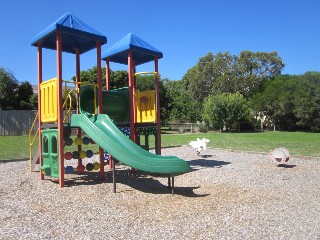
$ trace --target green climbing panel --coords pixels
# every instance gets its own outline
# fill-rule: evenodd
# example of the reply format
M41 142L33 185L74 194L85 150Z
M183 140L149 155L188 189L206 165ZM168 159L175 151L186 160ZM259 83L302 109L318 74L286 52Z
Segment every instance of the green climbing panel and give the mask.
M40 168L43 172L45 176L49 176L57 178L59 177L59 171L58 150L58 130L56 129L47 129L42 131L42 150L43 164Z

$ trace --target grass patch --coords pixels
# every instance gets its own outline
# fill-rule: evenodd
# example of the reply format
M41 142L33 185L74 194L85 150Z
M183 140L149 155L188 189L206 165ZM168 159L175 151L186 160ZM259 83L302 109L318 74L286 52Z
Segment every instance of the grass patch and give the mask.
M190 134L192 133L180 134L162 134L162 147L168 147L186 145L191 141L197 138L206 138L210 140L208 147L259 152L268 152L277 147L285 147L289 150L291 155L315 156L320 158L320 133L292 132L265 132L243 133L221 133L211 132L209 133L198 133ZM0 159L12 159L29 158L29 149L28 136L0 136ZM83 149L86 150L90 149L95 152L99 151L97 145L93 145L84 145ZM74 151L77 149L76 145L71 145L73 146L67 147L65 151ZM150 138L150 146L154 146L154 138Z
M162 142L163 146L178 145L187 145L192 140L196 140L196 138L206 138L210 140L208 147L218 148L239 150L259 152L268 152L277 147L286 147L292 155L316 156L320 156L320 133L294 132L254 132L252 133L208 133L186 134L162 134Z
M29 137L24 135L25 136L0 136L0 150L1 148L0 154L0 158L1 160L6 159L15 159L28 158L29 156Z

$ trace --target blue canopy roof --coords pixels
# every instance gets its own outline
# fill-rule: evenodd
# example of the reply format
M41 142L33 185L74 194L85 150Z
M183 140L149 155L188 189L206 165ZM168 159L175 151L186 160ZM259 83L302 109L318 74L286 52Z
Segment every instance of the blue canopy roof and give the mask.
M158 56L159 59L163 57L163 53L158 50L137 36L131 33L127 35L108 49L102 56L103 60L109 59L112 63L113 62L124 64L128 64L128 53L130 49L133 53L133 60L135 63L137 65L149 62L149 61L153 61L155 56Z
M75 53L75 49L79 49L81 54L95 48L96 48L96 42L100 42L104 45L107 41L107 37L103 35L94 29L89 26L79 19L68 12L61 17L46 28L38 34L32 39L32 46L37 46L38 42L42 41L42 47L55 50L56 48L56 32L61 30L62 34L62 52Z

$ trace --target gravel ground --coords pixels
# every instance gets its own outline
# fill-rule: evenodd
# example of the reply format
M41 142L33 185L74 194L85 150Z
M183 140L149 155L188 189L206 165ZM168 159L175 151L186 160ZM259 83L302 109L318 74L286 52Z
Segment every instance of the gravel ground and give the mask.
M28 169L29 161L0 163L0 239L148 239L313 239L320 239L320 158L292 157L286 166L275 166L265 154L236 152L216 149L208 149L197 156L195 151L189 147L163 149L163 155L176 155L188 161L193 171L175 178L175 196L167 188L167 178L140 174L132 176L124 166L117 166L117 194L113 194L111 173L106 166L106 181L99 181L97 172L87 172L83 175L70 174L66 176L66 187L61 189L55 180L47 178L41 182L39 178L39 172L30 173Z

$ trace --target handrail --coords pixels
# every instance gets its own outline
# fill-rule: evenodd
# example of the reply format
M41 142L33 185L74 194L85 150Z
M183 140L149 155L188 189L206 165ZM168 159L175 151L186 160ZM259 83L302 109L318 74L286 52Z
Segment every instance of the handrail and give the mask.
M157 72L140 72L133 74L136 76L143 75L152 74L158 76L159 76L161 75Z
M99 85L97 83L83 82L78 82L70 81L62 80L64 81L62 82L75 84L82 85L97 86Z
M64 124L66 120L70 113L72 106L72 100L71 93L73 92L77 92L77 90L70 90L68 93L68 94L63 104L62 108L66 107L65 111L66 110L65 116L63 120L63 122ZM69 109L68 106L68 99L69 101Z
M39 111L37 111L37 113L35 117L31 127L29 131L29 152L30 168L31 173L32 171L32 148L37 136L38 132L39 132L39 128L37 128L37 130L32 140L31 139L32 132L34 128L36 123L39 116Z
M80 85L84 85L93 86L94 88L93 87L94 93L94 104L95 114L97 114L97 110L96 112L97 106L97 101L96 103L97 95L97 91L96 87L97 87L100 85L96 83L85 82L81 82L69 81L63 80L64 83L65 81L65 89L66 87L66 83L71 83L76 85L76 84ZM72 91L78 91L76 90L71 90ZM68 96L70 93L70 91L69 91Z

